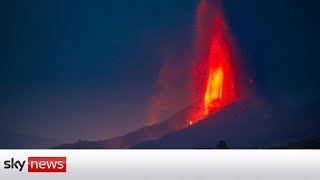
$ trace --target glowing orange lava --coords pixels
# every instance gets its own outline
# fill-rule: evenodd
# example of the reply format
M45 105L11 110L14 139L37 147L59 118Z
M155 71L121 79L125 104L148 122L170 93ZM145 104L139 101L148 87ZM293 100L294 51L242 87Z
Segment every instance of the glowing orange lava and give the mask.
M206 114L207 115L212 107L214 107L214 106L213 102L216 100L221 100L222 98L222 94L223 76L223 69L220 67L219 66L216 70L210 69L207 86L204 98L204 114Z
M205 118L209 115L219 110L225 106L237 100L236 93L237 88L236 85L236 73L234 67L235 54L233 49L231 36L223 15L221 9L218 4L211 4L206 0L202 0L199 5L197 18L198 24L198 36L197 43L198 63L196 64L194 69L195 73L195 85L196 89L195 98L200 103L197 108L191 112L188 121L190 125Z

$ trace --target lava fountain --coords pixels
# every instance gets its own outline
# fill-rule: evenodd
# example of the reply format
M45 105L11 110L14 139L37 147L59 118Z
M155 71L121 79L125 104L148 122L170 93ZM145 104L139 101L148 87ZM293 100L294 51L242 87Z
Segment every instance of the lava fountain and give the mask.
M235 63L237 57L234 44L221 8L218 2L213 3L206 0L202 0L198 6L197 17L197 37L195 43L195 49L197 57L193 70L194 74L194 98L197 103L196 107L191 110L187 123L190 125L209 116L211 114L219 110L225 106L238 100L237 93L238 88L237 81L237 73Z

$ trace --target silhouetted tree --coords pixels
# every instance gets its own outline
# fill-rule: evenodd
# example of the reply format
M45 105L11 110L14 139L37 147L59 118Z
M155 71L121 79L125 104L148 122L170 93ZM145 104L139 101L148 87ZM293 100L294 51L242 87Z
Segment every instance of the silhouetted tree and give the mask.
M220 140L218 144L216 146L217 149L229 149L229 148L226 143L225 141L221 140Z

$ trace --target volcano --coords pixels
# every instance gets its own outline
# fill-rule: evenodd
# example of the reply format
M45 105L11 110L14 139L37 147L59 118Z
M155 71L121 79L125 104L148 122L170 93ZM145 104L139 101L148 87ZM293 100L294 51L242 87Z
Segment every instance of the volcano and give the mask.
M292 141L301 140L312 137L320 137L320 128L318 124L318 106L310 106L313 108L299 109L284 109L275 105L270 103L262 97L258 97L254 95L246 95L240 94L242 88L248 89L245 84L240 84L240 79L246 79L247 84L253 84L253 81L240 76L240 71L239 58L234 40L219 4L208 0L202 0L198 7L196 21L195 59L193 63L192 72L194 78L192 84L193 98L193 104L178 112L168 119L160 123L147 126L123 136L113 138L108 140L96 141L82 141L72 144L66 144L56 147L59 148L77 149L86 148L104 148L108 149L113 148L118 149L135 148L139 149L160 148L214 148L218 141L225 141L229 144L231 148L268 148L282 145ZM244 94L251 94L247 92Z
M195 103L177 113L167 120L160 123L147 126L126 135L108 140L95 142L85 141L80 141L74 144L65 144L57 148L129 148L146 141L158 139L167 134L189 127L221 110L226 106L239 100L238 92L239 88L237 81L238 76L236 63L237 59L234 43L219 3L203 0L198 5L196 20L196 29L197 33L195 49L196 57L193 64L193 75L194 79L193 83L193 96L192 98Z

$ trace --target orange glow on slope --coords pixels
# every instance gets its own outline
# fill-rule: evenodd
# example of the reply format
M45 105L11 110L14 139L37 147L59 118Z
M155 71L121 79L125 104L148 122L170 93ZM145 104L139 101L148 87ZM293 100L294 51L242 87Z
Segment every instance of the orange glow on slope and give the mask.
M202 0L198 6L197 23L198 36L196 49L198 58L198 61L194 67L195 87L195 100L200 103L191 113L188 120L189 124L190 125L209 116L211 114L219 110L225 106L237 100L236 91L237 90L236 83L236 73L234 67L235 54L233 49L231 36L230 36L228 28L221 10L218 4L211 4L206 0Z

